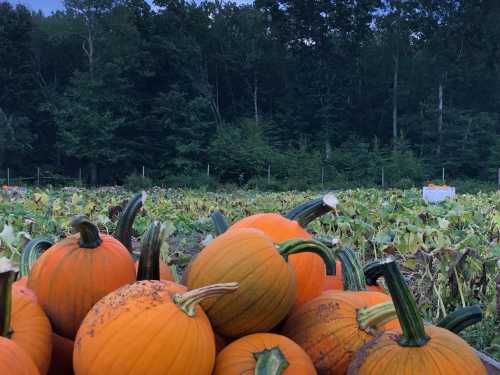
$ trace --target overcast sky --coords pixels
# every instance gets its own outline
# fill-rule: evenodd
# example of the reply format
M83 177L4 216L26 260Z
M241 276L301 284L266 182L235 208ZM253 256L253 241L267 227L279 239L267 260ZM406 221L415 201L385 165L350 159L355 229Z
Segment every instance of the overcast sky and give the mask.
M63 9L63 0L7 0L13 4L22 4L26 6L30 9L36 11L41 9L47 15L54 11ZM147 0L151 3L152 3L152 0Z

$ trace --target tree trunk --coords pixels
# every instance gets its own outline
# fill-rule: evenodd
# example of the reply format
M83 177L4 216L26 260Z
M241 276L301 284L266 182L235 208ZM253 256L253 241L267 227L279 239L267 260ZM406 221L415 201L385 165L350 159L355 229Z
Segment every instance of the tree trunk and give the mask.
M91 162L89 166L90 172L90 185L92 186L96 186L97 184L97 166L95 162Z
M254 111L255 121L256 125L259 125L258 105L258 84L257 73L254 69L254 84L253 97Z
M497 321L499 321L500 323L500 274L498 274L496 278L496 307Z
M399 52L398 50L394 56L394 65L393 88L393 122L392 127L393 143L396 144L396 140L398 135L398 85L399 63Z
M330 160L331 158L332 150L330 141L327 136L325 143L325 158L326 160Z
M443 86L442 82L439 83L438 94L438 139L437 152L437 156L441 155L442 138L443 128Z

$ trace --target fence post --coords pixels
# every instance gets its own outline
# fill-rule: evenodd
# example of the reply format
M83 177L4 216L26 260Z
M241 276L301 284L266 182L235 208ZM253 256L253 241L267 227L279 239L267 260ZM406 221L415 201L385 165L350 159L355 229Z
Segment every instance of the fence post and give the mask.
M270 185L271 173L271 166L272 165L268 164L267 182L268 185Z
M80 166L79 171L79 176L78 174L79 178L79 185L82 186L82 169Z
M385 178L384 167L382 167L381 172L381 180L382 188L386 187L385 186Z
M142 169L142 177L144 180L145 176L145 167L143 164Z
M443 166L442 171L442 183L444 186L445 182L445 169Z
M210 165L208 162L207 167L207 177L210 177Z
M40 169L41 168L37 167L37 186L40 186Z
M324 167L322 167L321 170L321 180L322 188L324 188Z
M10 186L10 168L7 168L7 186Z

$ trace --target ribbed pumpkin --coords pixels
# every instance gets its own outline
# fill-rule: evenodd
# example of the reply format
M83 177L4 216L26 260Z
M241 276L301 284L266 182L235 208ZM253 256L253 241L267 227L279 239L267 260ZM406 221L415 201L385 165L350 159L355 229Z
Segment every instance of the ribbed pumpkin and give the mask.
M303 350L298 345L288 338L280 335L268 333L258 333L243 337L233 342L221 351L217 356L213 375L317 375L311 360Z
M185 276L189 289L216 283L228 282L232 280L240 283L240 288L236 293L205 301L202 304L216 332L228 337L237 337L251 333L268 331L280 322L288 313L294 300L296 289L294 272L284 258L294 253L306 251L315 252L323 257L330 272L334 267L333 258L325 246L315 241L291 240L276 246L272 239L259 230L253 229L231 230L216 238L193 259Z
M50 323L42 309L36 302L36 298L33 292L26 288L20 287L13 287L13 280L15 279L17 272L6 258L0 258L0 335L8 338L22 348L25 352L32 360L38 369L41 375L45 375L49 366L51 351L51 335L52 333Z
M11 375L36 375L40 374L33 361L19 345L8 339L0 336L0 374Z
M213 332L209 321L198 303L204 299L231 292L238 288L238 283L212 285L172 296L163 281L139 281L109 294L97 303L87 315L80 328L75 341L74 360L75 375L124 375L162 374L211 375L215 360L215 341Z
M48 371L48 375L73 375L73 363L72 359L74 346L74 342L56 334L52 334L52 353L50 366Z
M74 338L81 322L89 310L97 301L110 292L124 285L135 281L135 272L133 260L125 247L118 241L109 235L99 234L98 228L82 215L72 218L71 224L79 233L68 237L53 246L41 255L34 265L29 276L28 287L35 292L41 305L48 316L56 333L70 339Z
M229 231L245 228L252 228L261 230L266 234L276 243L282 242L293 239L302 239L307 240L312 239L312 235L304 229L311 221L328 212L336 205L336 200L335 196L330 194L318 199L313 200L305 203L292 210L286 217L276 213L263 213L257 214L241 219L228 228ZM296 294L294 304L299 305L315 297L320 295L323 290L327 278L325 265L321 257L316 254L310 253L302 253L289 256L289 265L294 269L296 277ZM221 219L213 220L217 224Z
M419 314L415 301L408 287L402 277L394 258L379 263L397 312L401 328L386 332L357 351L349 368L349 375L373 375L377 374L392 375L448 374L461 375L487 375L486 369L471 347L462 339L448 330L430 325L424 326L422 319Z

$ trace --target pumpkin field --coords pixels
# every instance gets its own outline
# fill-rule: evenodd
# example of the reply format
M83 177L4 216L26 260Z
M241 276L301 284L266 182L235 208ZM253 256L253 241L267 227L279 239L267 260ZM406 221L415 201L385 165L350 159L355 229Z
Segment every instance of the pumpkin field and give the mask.
M94 189L68 188L0 192L0 296L12 300L12 311L1 301L0 346L11 353L6 357L0 352L0 373L25 374L196 374L205 375L258 374L397 374L399 366L414 366L413 374L487 374L474 349L500 361L500 192L463 194L435 205L424 201L420 189L400 190L359 189L330 192L294 192L276 193L252 191L211 192L192 190L154 188L146 192L132 192L115 187Z

